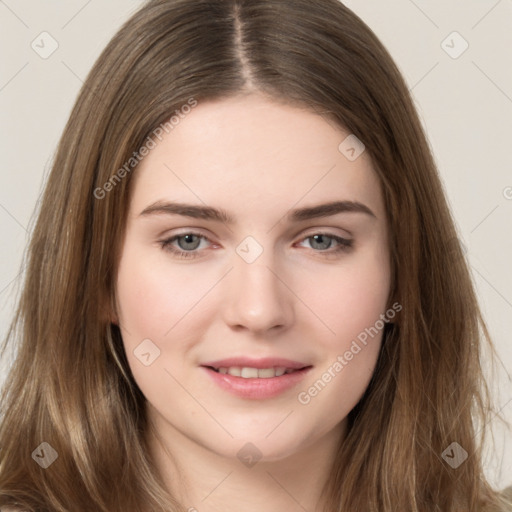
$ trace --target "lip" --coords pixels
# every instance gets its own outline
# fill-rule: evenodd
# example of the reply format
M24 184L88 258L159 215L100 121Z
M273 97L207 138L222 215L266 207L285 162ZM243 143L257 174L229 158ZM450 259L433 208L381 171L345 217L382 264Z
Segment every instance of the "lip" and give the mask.
M282 358L261 358L257 359L244 357L234 357L205 363L200 366L208 366L216 368L227 367L247 367L261 369L275 367L284 367L295 370L303 368L310 365L300 362Z
M242 357L240 358L231 358L204 363L201 367L215 383L222 389L234 395L242 398L259 400L273 398L296 386L302 380L312 367L312 365L281 358L272 358L254 359ZM260 369L275 367L283 367L297 371L277 377L266 378L266 379L236 377L228 374L221 374L212 369L222 367L248 367Z

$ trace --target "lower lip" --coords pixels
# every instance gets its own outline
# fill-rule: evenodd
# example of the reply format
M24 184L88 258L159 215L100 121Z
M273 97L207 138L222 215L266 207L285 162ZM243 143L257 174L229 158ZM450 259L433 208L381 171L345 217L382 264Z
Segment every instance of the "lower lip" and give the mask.
M239 397L249 399L268 399L279 395L292 388L302 381L306 374L312 367L309 367L276 377L266 378L247 378L237 377L227 374L221 374L207 367L202 367L209 375L212 380L221 388Z

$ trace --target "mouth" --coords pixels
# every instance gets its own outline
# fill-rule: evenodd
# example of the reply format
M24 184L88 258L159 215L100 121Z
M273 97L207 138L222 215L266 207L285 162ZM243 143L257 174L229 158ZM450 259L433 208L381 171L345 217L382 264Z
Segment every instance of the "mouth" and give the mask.
M233 358L210 362L200 365L213 381L223 390L244 399L266 399L278 396L298 385L303 379L306 374L313 366L301 362L284 359L268 358L264 359Z
M278 377L300 371L310 367L306 366L298 369L283 367L271 367L265 368L243 367L236 366L226 367L219 367L205 366L219 374L229 375L246 379L265 379Z

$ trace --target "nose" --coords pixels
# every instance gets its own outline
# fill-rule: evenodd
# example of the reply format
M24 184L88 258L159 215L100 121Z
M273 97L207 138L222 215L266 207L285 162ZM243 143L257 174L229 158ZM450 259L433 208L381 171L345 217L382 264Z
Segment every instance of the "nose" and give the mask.
M279 332L292 325L294 318L294 312L293 295L286 285L286 280L280 271L276 270L272 257L267 255L265 250L256 262L248 263L235 254L234 259L234 267L227 278L224 314L225 322L234 330L246 330L254 333L265 334L272 332Z

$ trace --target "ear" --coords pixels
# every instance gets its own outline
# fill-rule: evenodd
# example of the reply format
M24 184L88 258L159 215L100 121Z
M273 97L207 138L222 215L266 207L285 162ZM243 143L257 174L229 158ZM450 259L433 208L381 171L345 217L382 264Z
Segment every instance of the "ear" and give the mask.
M112 311L109 315L109 323L119 326L119 322L118 317L116 313Z
M119 321L117 312L117 308L115 302L115 297L104 294L98 306L99 308L99 317L102 322L109 324L113 324L119 326Z
M391 306L391 310L395 311L395 315L393 319L388 322L394 325L400 325L402 322L402 311L403 309L399 301L394 301Z
M392 324L398 325L401 323L403 307L401 302L397 293L395 291L390 297L387 304L386 315L389 319L389 323Z
M386 308L386 317L390 319L388 323L392 324L397 325L401 324L402 320L403 310L403 306L402 301L400 295L400 286L398 285L397 278L394 272L392 270L391 281Z
M119 326L119 322L117 310L117 307L115 303L115 297L112 297L112 300L110 301L107 313L109 318L109 322L114 325Z

